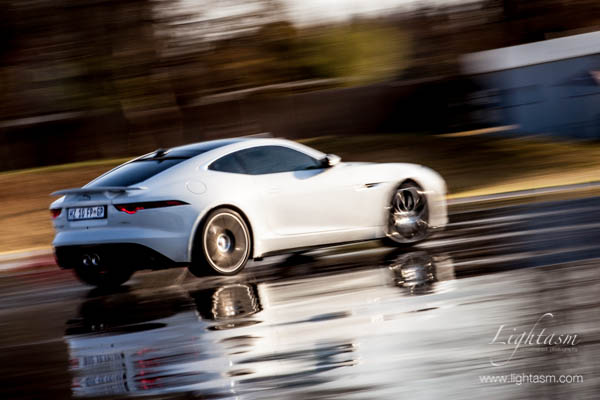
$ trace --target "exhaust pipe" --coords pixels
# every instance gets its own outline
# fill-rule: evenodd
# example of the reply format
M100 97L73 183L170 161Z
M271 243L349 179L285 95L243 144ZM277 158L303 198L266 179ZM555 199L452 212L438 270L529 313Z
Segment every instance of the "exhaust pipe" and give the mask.
M82 258L82 264L87 267L96 267L100 265L100 257L99 255L95 253L90 253L92 254L84 254Z

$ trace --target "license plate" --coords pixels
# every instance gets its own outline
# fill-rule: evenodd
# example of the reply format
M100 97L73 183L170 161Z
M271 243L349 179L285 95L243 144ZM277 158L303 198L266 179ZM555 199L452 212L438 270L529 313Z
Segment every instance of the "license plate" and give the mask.
M113 364L120 364L122 360L121 353L111 353L109 354L103 354L99 355L85 356L80 359L81 364L85 367L96 366L100 365Z
M93 206L89 207L68 208L68 212L67 216L68 220L73 221L79 220L96 219L102 219L106 217L105 206Z

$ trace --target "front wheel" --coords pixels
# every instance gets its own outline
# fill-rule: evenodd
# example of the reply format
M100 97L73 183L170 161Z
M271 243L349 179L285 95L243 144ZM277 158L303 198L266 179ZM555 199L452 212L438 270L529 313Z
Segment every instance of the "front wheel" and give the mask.
M412 244L424 240L428 235L430 231L428 222L429 216L428 204L426 195L423 189L417 184L413 182L405 182L397 188L391 200L389 210L387 234L388 238L395 244Z
M213 211L208 215L202 228L201 235L196 241L192 258L192 264L189 269L195 276L201 276L211 272L223 275L235 275L243 269L249 259L251 247L251 241L249 229L242 216L236 211L226 208L222 208Z

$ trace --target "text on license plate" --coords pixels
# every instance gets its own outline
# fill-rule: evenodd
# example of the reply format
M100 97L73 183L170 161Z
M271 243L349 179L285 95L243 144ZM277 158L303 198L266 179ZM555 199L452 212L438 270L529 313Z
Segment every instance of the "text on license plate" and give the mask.
M68 220L75 220L96 219L100 219L105 218L105 206L89 206L91 207L86 207L68 208L68 212L67 216Z

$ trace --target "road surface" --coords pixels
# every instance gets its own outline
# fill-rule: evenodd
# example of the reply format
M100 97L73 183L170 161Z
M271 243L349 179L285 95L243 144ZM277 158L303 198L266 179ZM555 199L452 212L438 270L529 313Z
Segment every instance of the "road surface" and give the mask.
M327 399L430 399L596 398L600 392L600 196L577 199L516 204L480 203L452 206L448 228L421 245L401 250L370 246L331 249L251 263L240 276L197 279L182 269L137 273L125 287L113 293L103 293L80 284L71 274L52 265L0 273L0 398L59 398L148 396L152 398Z

